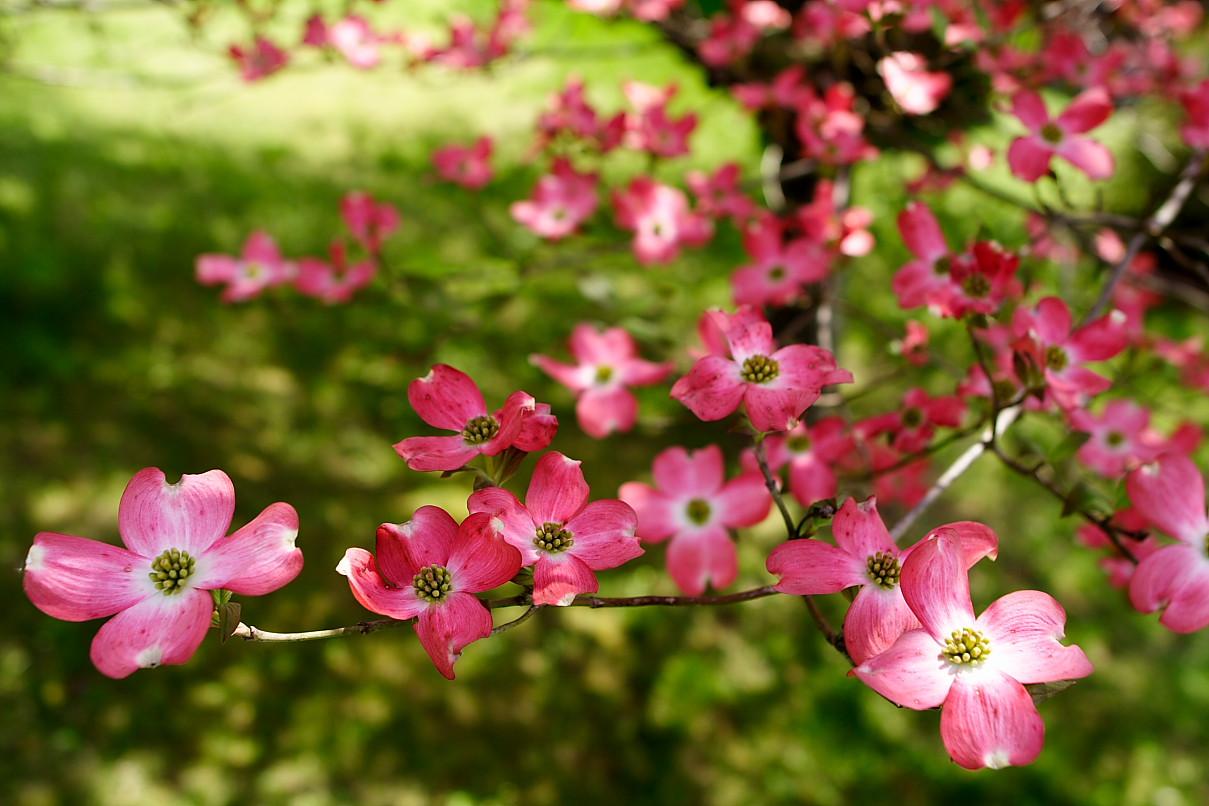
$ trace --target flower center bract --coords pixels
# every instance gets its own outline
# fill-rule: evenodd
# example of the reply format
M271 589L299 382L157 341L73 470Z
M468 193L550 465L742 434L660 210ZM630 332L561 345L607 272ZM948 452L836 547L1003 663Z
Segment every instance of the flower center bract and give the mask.
M750 383L766 384L777 378L779 374L779 363L768 356L760 355L753 355L744 360L740 375L743 380Z
M796 435L788 438L786 442L786 447L791 453L798 454L803 454L809 452L811 445L810 438L804 435Z
M474 445L481 444L489 441L497 435L500 429L500 425L497 419L490 415L482 415L469 420L462 432L462 436L465 442Z
M886 590L893 590L899 583L901 569L898 559L892 554L887 552L878 552L867 558L867 574L874 583Z
M954 630L945 642L943 649L943 655L951 663L957 665L976 665L984 662L991 653L990 641L979 631L970 627L958 630Z
M698 526L705 525L709 520L711 513L711 508L709 503L703 499L697 498L689 501L686 508L686 516L692 523Z
M420 569L413 579L413 586L418 597L425 601L432 603L440 602L447 598L452 588L452 576L444 566L433 564Z
M595 375L595 382L598 384L606 384L611 380L614 374L614 370L613 367L606 365L601 365L596 368Z
M1062 129L1058 127L1055 123L1051 122L1044 125L1041 129L1040 134L1045 141L1052 144L1056 144L1062 141L1063 137Z
M533 543L538 549L550 553L560 553L569 549L575 544L572 534L564 528L563 524L547 522L537 529Z
M780 266L775 266L768 270L768 278L774 282L779 282L786 278L786 270Z
M919 408L912 407L905 410L902 415L902 421L905 427L915 428L923 424L925 418L923 413Z
M1122 433L1115 431L1111 431L1106 434L1105 441L1110 447L1118 447L1125 442L1125 438Z
M975 297L983 297L987 295L991 289L990 283L984 275L980 274L970 274L964 281L962 285L963 290L968 296Z
M184 588L185 580L195 572L196 560L189 553L175 548L163 551L152 563L149 577L157 589L166 595L178 593Z
M1069 358L1065 350L1057 345L1054 345L1047 348L1045 352L1045 366L1051 370L1060 371L1066 368L1069 362Z

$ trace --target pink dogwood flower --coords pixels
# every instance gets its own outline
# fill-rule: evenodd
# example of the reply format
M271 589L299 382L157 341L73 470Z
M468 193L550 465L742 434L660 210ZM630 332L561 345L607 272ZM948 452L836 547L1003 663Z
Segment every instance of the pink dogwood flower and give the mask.
M872 213L866 208L853 206L841 211L836 210L835 187L833 181L824 179L817 183L812 201L808 204L798 207L794 214L794 221L806 238L846 256L853 257L868 254L876 244L868 229L873 220Z
M814 345L793 344L777 350L770 324L762 318L737 313L721 323L730 356L711 354L698 359L689 372L674 384L670 394L705 422L719 420L734 412L742 403L754 428L762 432L788 430L803 412L817 400L825 386L853 381L851 371L837 368L833 353Z
M1107 575L1109 584L1116 588L1127 590L1138 564L1121 554L1106 532L1098 524L1086 523L1079 527L1076 534L1080 543L1089 548L1106 550L1107 555L1100 560L1100 565ZM1133 507L1116 513L1111 520L1122 528L1143 532L1149 524ZM1153 536L1148 536L1141 540L1130 540L1127 545L1135 560L1141 561L1164 546Z
M754 526L767 518L772 502L760 474L747 472L727 482L722 452L715 444L691 453L680 447L671 447L657 455L653 464L654 486L638 482L627 482L620 488L620 498L636 511L638 519L637 535L643 542L656 543L670 539L667 554L667 569L680 590L689 595L701 595L709 584L718 591L733 583L738 574L737 549L727 530Z
M268 288L291 282L297 276L298 268L294 262L283 259L273 238L266 232L256 231L246 240L241 257L216 254L203 254L198 257L196 263L196 275L198 282L204 285L226 284L222 297L223 302L239 302L252 299Z
M1185 142L1189 147L1199 149L1209 149L1209 79L1205 79L1193 89L1185 91L1180 94L1180 99L1185 111L1185 121L1180 131Z
M686 183L696 198L697 209L702 214L715 219L725 217L730 218L733 223L740 225L756 215L757 209L756 203L741 190L741 168L738 163L730 162L719 167L712 175L699 171L690 171L686 176Z
M533 602L537 605L569 606L578 594L598 592L599 584L595 572L620 566L644 553L636 536L637 516L629 505L619 500L588 501L590 491L578 462L555 451L542 456L536 465L523 505L511 492L499 487L488 487L473 493L466 504L472 513L489 513L498 524L504 539L521 553L523 567L534 566Z
M667 110L670 100L677 94L678 88L675 84L662 88L630 80L623 85L623 91L634 111L625 116L625 128L624 143L630 148L647 152L655 156L669 158L689 153L688 141L697 124L697 116L690 113L674 119Z
M553 378L577 394L576 413L581 428L591 437L601 439L616 431L630 431L637 419L638 402L628 387L652 385L661 381L674 369L670 363L655 363L639 358L637 345L631 335L622 328L610 328L602 331L582 322L573 329L570 339L570 351L576 361L574 365L565 364L543 355L532 355L530 360Z
M1114 173L1115 163L1111 151L1098 142L1082 135L1100 125L1112 115L1113 108L1111 99L1101 87L1085 91L1075 98L1057 118L1051 119L1041 96L1032 90L1022 90L1013 97L1013 112L1029 131L1028 135L1017 138L1010 145L1007 156L1012 173L1024 181L1035 182L1049 171L1052 157L1061 156L1094 180L1106 179Z
M931 396L922 388L913 388L906 393L900 407L894 411L867 419L859 424L856 429L860 437L869 438L887 433L891 435L894 448L902 453L910 453L922 450L931 443L937 427L955 428L960 425L966 409L964 401L958 396Z
M776 472L787 466L789 491L802 506L807 507L818 501L835 497L839 486L834 467L855 451L855 441L844 419L839 416L830 416L808 425L802 422L783 434L771 435L764 440L766 456L771 471ZM761 473L753 451L748 450L742 457L747 472Z
M478 190L486 186L492 179L493 173L490 161L493 153L493 140L488 136L482 136L469 146L450 145L439 149L433 153L432 160L441 178L472 190Z
M598 206L597 173L578 173L567 159L560 157L555 160L551 172L539 179L530 198L526 200L514 202L509 209L513 218L539 236L551 240L561 239L574 233L582 223L592 216Z
M633 249L638 261L645 264L668 263L677 257L684 246L702 246L713 236L712 222L704 216L692 212L685 194L678 189L657 182L645 176L634 179L624 191L614 191L613 202L618 226L634 232Z
M906 631L919 628L920 624L904 599L900 581L903 564L915 549L942 533L953 535L959 543L967 570L984 557L997 558L998 545L995 533L984 525L972 522L959 522L938 527L913 546L903 550L896 546L878 512L875 497L860 503L849 497L836 515L832 527L836 545L816 539L797 539L781 544L770 555L766 563L768 572L781 578L776 587L781 592L797 595L828 594L855 587L860 588L844 620L845 646L855 663L860 664L888 649Z
M340 242L333 242L330 247L331 262L315 258L303 258L298 261L298 272L295 285L299 292L330 304L346 303L351 300L354 293L369 284L377 274L377 264L371 260L365 260L349 265L344 244Z
M1143 519L1179 542L1164 546L1141 560L1131 580L1129 592L1132 605L1141 612L1148 613L1163 609L1159 623L1178 633L1194 632L1209 626L1209 519L1206 515L1204 479L1191 459L1173 452L1132 471L1126 478L1126 487L1134 507Z
M399 213L394 206L384 202L377 202L370 194L358 191L346 194L341 201L341 214L346 225L355 238L371 253L376 254L380 251L383 242L398 229L400 222Z
M1157 451L1148 438L1150 415L1148 410L1129 400L1113 400L1108 403L1101 414L1095 415L1083 409L1075 409L1069 413L1070 424L1077 430L1088 434L1089 438L1079 449L1077 456L1082 463L1098 473L1111 478L1122 476L1131 468L1155 458Z
M357 15L350 15L327 27L326 42L343 56L350 65L356 68L365 70L377 67L381 60L380 46L382 39L373 29L367 19Z
M912 115L927 115L934 111L949 93L952 87L952 78L947 72L927 70L927 61L920 55L899 50L884 57L877 63L877 70L882 77L890 94L903 112Z
M409 437L394 445L396 451L415 471L442 471L459 469L478 455L494 456L513 446L525 451L539 450L548 445L558 424L546 407L544 413L540 411L533 397L522 391L513 392L494 414L488 412L483 396L476 383L466 374L448 365L438 364L425 376L408 385L408 400L423 421L434 427L459 432L452 436ZM548 422L536 429L526 429L527 419L542 413L547 420L553 420L553 429Z
M85 538L46 532L37 534L24 563L23 587L31 602L47 615L67 621L83 621L114 616L102 626L92 641L90 656L97 669L109 677L124 678L141 668L183 664L193 656L211 625L213 602L210 591L222 589L249 596L268 594L291 582L302 569L303 556L295 546L298 529L297 512L287 503L274 503L233 534L226 537L235 510L235 494L231 479L220 470L183 475L180 481L170 485L159 468L145 468L136 474L125 489L119 506L118 521L124 548Z
M803 238L786 239L784 223L776 215L768 214L749 225L744 231L743 245L753 262L738 269L732 277L733 296L736 305L785 305L801 293L805 284L822 281L828 273L829 263L826 256L817 245Z
M1017 308L1012 325L1017 341L1014 348L1018 354L1025 354L1041 373L1049 396L1063 409L1079 408L1090 398L1107 390L1112 385L1109 380L1085 367L1085 362L1108 360L1122 351L1128 342L1124 315L1115 311L1078 328L1073 328L1069 308L1061 298L1048 297L1041 300L1034 309Z
M906 309L927 305L936 311L946 308L951 285L948 274L953 257L936 217L926 205L913 201L898 217L898 225L903 241L916 259L906 264L895 274L892 285L902 308Z
M229 54L239 67L244 81L250 83L263 79L285 67L289 59L289 55L271 40L262 36L257 36L249 46L232 44L228 49Z
M976 619L971 601L965 554L960 537L942 528L911 551L901 568L900 584L903 599L923 628L906 630L891 647L858 665L852 673L880 694L903 707L919 710L941 707L941 738L952 760L968 769L1029 764L1037 758L1044 743L1044 724L1025 685L1077 679L1091 674L1094 668L1080 647L1063 645L1065 612L1050 595L1037 591L1018 591L999 598Z
M347 549L336 570L347 578L354 597L365 609L400 621L414 619L413 629L437 670L448 679L455 679L454 665L467 645L491 635L493 621L489 610L474 594L495 589L512 579L520 569L520 553L502 539L488 515L470 515L459 525L446 511L434 506L424 506L415 511L411 521L401 524L383 523L377 530L376 555L357 547Z

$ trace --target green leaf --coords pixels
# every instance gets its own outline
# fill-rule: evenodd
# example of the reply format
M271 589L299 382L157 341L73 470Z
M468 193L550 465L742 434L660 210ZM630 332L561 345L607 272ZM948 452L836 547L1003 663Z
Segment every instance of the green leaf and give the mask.
M1035 703L1039 703L1052 697L1076 684L1077 680L1063 680L1046 683L1025 685L1025 687Z
M237 602L228 601L219 607L216 612L220 637L220 642L225 643L234 633L241 621L241 605Z

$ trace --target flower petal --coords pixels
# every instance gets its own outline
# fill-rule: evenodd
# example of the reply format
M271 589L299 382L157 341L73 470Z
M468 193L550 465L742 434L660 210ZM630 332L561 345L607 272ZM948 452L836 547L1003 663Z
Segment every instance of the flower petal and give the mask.
M853 669L853 674L883 696L901 706L918 710L933 708L945 701L954 680L950 664L941 658L941 648L924 629L906 631L889 649L870 658Z
M602 439L615 432L625 432L630 430L636 421L638 409L638 402L632 393L625 387L617 386L612 388L596 389L589 389L580 395L576 403L576 413L579 424L587 435L596 439Z
M1169 618L1166 611L1161 621L1172 629L1181 632L1193 631L1205 625L1197 625L1197 614L1205 612L1206 604L1196 600L1207 593L1205 579L1209 578L1209 564L1197 548L1183 544L1164 546L1140 561L1130 581L1129 592L1132 605L1141 612L1148 613L1166 607L1169 612L1174 606L1176 614ZM1178 629L1176 625L1187 629Z
M447 566L458 534L458 524L446 511L437 506L428 505L417 508L411 520L401 524L381 524L377 534L377 550L378 558L388 579L400 586L410 584L414 575L422 568L432 565Z
M687 374L676 381L671 390L671 396L682 403L703 421L714 421L722 419L736 410L744 396L746 385L740 379L736 363L717 355L709 355L698 360Z
M152 560L165 549L176 548L197 557L228 532L234 512L235 494L231 479L221 470L212 470L202 474L184 474L176 484L168 484L164 473L159 468L145 468L136 474L125 489L119 507L119 528L123 541L130 550Z
M667 555L667 568L674 581L686 595L702 595L708 583L718 590L733 584L738 572L737 549L724 527L711 526L702 529L680 531L669 544Z
M767 559L766 566L769 573L782 578L775 587L780 592L801 595L834 593L849 587L864 585L870 581L866 573L866 561L841 549L816 539L799 539L786 542L776 547Z
M494 525L501 533L505 541L521 552L524 566L532 565L540 555L533 544L538 525L534 521L529 512L510 491L499 487L487 487L473 493L468 500L467 506L470 513L488 513L498 522Z
M880 552L889 553L897 557L899 552L879 514L875 497L871 497L860 503L852 498L846 500L833 520L832 527L835 540L838 546L861 562L862 567L867 558Z
M918 546L933 538L942 531L950 534L960 542L966 569L970 569L986 556L995 561L998 551L998 538L992 529L983 523L963 521L946 524L935 528L916 544L903 552L903 559Z
M888 591L876 585L865 584L860 590L845 616L843 628L845 646L853 660L858 665L888 649L908 630L920 630L920 624L906 604L898 587Z
M1039 94L1031 90L1021 90L1014 95L1012 99L1013 114L1032 132L1038 132L1049 120L1049 113L1043 100Z
M85 538L45 532L37 535L28 553L23 570L23 585L27 596L36 607L52 617L69 621L82 621L109 616L134 605L143 599L158 593L149 580L150 561L121 547Z
M564 524L584 507L590 491L583 474L580 462L569 458L558 452L551 452L542 456L537 463L526 496L525 503L535 524L554 523Z
M690 452L681 447L668 448L657 455L653 464L653 478L660 491L674 498L691 497L710 498L723 486L725 473L724 461L721 449L716 445L709 445L704 448Z
M1209 566L1203 557L1198 557L1197 562L1185 583L1174 592L1159 622L1176 633L1188 633L1199 631L1209 625Z
M1024 684L1041 683L1082 678L1092 673L1093 667L1082 650L1076 646L1063 646L1059 640L1064 637L1065 612L1055 599L1044 592L1024 590L1010 593L993 602L978 619L977 625L990 641L992 655L987 664Z
M944 704L941 715L941 736L947 751L956 763L967 769L998 768L1030 764L1040 754L1044 740L1044 724L1030 696L1021 683L997 671L986 670L976 675L958 675Z
M637 515L629 505L619 500L612 499L591 502L565 524L566 529L571 533L574 543L568 552L578 558L593 570L602 570L617 567L641 555L644 551L635 535L637 524Z
M1111 150L1099 142L1083 137L1071 137L1058 146L1056 153L1067 160L1081 170L1092 180L1103 180L1111 177L1115 170L1115 160Z
M395 444L394 449L406 462L410 469L420 472L457 470L480 454L479 446L470 445L460 436L449 436L409 437Z
M948 254L948 248L936 217L926 205L918 202L911 202L898 218L898 226L904 242L912 253L929 265Z
M408 387L408 398L411 405L424 422L435 427L460 432L470 420L487 414L485 402L477 384L466 374L448 365L439 364L432 367L428 375L411 382Z
M492 622L490 611L473 595L463 592L453 592L444 603L429 607L421 613L414 626L418 638L439 672L448 679L455 679L454 666L467 644L491 636Z
M1012 172L1017 177L1027 182L1034 182L1046 174L1049 169L1053 151L1037 137L1031 135L1014 139L1008 149L1007 159Z
M838 490L838 480L831 466L813 453L798 457L790 462L789 471L789 487L794 498L803 506L807 507L819 500L835 497Z
M599 589L599 584L595 574L585 563L568 552L556 555L544 554L538 560L534 568L534 584L533 601L535 605L568 606L579 593L596 593Z
M627 482L619 489L619 497L636 512L638 519L637 535L643 542L659 542L671 536L681 527L678 518L679 506L660 491L646 484L637 482Z
M299 526L297 513L289 504L278 502L269 506L253 520L230 536L219 540L198 559L197 578L190 581L192 586L207 589L225 588L242 595L263 595L281 588L297 577L303 566L303 554L295 545Z
M761 474L747 473L729 481L713 497L710 502L716 508L718 521L724 526L730 528L741 528L750 527L760 523L767 517L772 505L772 500Z
M530 356L530 362L542 370L559 383L576 392L582 391L590 386L591 376L584 372L582 365L571 365L560 362L543 355L536 354Z
M153 668L163 665L174 665L186 663L199 647L210 626L213 604L209 592L189 587L179 594L151 596L120 612L104 624L93 639L89 656L99 671L112 678L124 678L141 668Z
M954 630L973 626L975 621L970 595L968 573L960 539L950 532L941 531L917 546L904 561L901 574L901 589L906 602L923 626L937 641L942 642Z
M418 616L428 605L417 597L409 581L405 587L391 585L381 575L376 565L374 556L364 549L354 547L348 549L335 571L347 577L354 597L362 606L371 611L398 620L406 620Z
M1057 117L1056 122L1065 132L1078 134L1089 131L1104 123L1113 113L1112 99L1102 87L1095 87L1080 93Z
M1205 485L1200 472L1191 460L1179 454L1168 454L1155 463L1147 464L1131 472L1127 478L1126 486L1134 507L1144 519L1168 534L1190 545L1200 547L1209 528L1205 507Z
M455 590L476 593L496 588L513 578L521 568L521 556L517 549L505 541L496 526L497 520L491 515L486 513L470 514L459 526L449 556L447 568L453 579Z

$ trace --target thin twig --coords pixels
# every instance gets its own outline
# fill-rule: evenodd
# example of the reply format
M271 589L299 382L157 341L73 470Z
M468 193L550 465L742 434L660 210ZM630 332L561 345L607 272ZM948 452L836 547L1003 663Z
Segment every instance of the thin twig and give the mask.
M784 500L777 482L768 463L763 438L757 437L755 441L754 450L755 457L764 479L766 487L777 507L785 524L788 539L793 539L797 537L797 531L795 522Z

